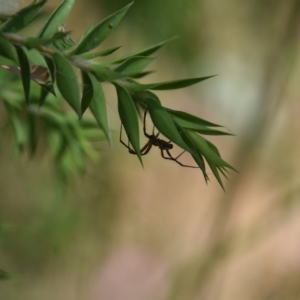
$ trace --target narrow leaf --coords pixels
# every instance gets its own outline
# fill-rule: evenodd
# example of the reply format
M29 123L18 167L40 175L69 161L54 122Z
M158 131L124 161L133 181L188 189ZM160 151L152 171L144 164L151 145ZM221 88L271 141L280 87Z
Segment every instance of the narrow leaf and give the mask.
M83 59L90 60L98 57L102 57L107 56L113 53L119 49L121 47L119 46L117 47L115 47L101 51L92 53L88 53L82 54L79 56Z
M47 65L48 69L50 73L52 83L53 82L55 82L55 65L52 59L53 58L51 58L46 55L44 55L44 58Z
M137 56L148 56L152 54L158 50L162 47L167 43L176 38L177 37L174 37L167 40L152 46L147 48L130 54L114 60L106 61L105 64L118 64L123 62L129 59L130 58Z
M12 45L2 33L0 31L0 55L1 55L14 61L15 62L17 62L18 61L15 49Z
M130 95L126 89L120 85L114 83L117 92L118 98L118 107L120 118L125 130L130 143L137 155L142 165L142 159L140 151L139 132L139 124L136 109L133 101Z
M21 75L24 92L26 103L29 104L30 88L30 67L26 51L26 48L16 46L17 54L19 59L20 67L20 73Z
M166 108L168 112L172 115L173 120L179 120L179 119L190 123L199 125L203 126L212 127L224 127L221 125L219 125L208 121L195 116L187 113L185 112L174 110L167 108Z
M205 80L213 77L217 75L213 75L211 76L202 77L198 78L194 78L179 80L172 81L159 83L147 84L142 84L135 82L131 82L126 84L126 87L131 91L141 91L150 89L151 90L167 90L178 89L190 86L198 83Z
M36 4L31 4L28 6L20 10L15 14L6 22L0 26L0 30L6 32L16 32L26 27L33 19L36 15L40 9L46 2L46 0L43 0Z
M80 92L78 83L77 78L72 66L68 60L58 53L54 53L53 56L56 68L56 80L58 88L62 95L69 104L76 112L79 116L81 115L80 104Z
M88 75L91 81L93 89L93 97L89 107L94 116L98 123L100 128L103 130L109 142L111 142L111 135L108 124L105 97L101 84L97 81L96 77L93 74L89 73Z
M207 161L211 161L219 167L225 167L231 169L235 171L235 169L221 158L220 156L216 154L216 152L212 150L210 146L207 144L206 139L194 132L190 130L184 130L203 155Z
M51 15L44 27L43 27L38 35L39 38L49 37L55 33L57 31L58 27L62 25L69 14L72 8L75 1L76 0L64 0Z
M107 81L110 82L114 81L114 80L131 78L136 77L142 77L152 72L125 73L126 74L120 73L119 73L109 68L104 66L101 64L94 63L89 66L89 71L95 75L98 80L98 81L103 82Z
M84 53L89 51L100 45L112 32L122 19L131 5L133 4L133 2L131 3L115 13L111 15L105 19L91 30L88 30L88 34L86 34L84 38L79 42L77 46L71 53L74 55Z
M234 135L228 132L224 132L222 131L209 128L206 126L184 120L177 117L172 117L173 121L181 127L185 129L190 129L195 131L201 134L208 135Z
M151 58L139 56L135 56L137 57L133 57L125 61L114 70L116 72L118 72L124 74L140 73L141 72L154 60L157 58Z
M25 39L24 44L28 49L33 48L42 45L47 45L53 43L54 41L62 39L68 36L69 32L64 32L58 31L60 32L57 32L53 35L51 37L45 38L37 38L29 37Z
M191 149L194 149L194 153L192 156L197 164L201 170L203 174L204 178L206 182L210 179L209 178L206 172L206 168L202 154L198 151L193 142L186 133L185 130L181 130L181 135L183 139L186 143Z
M94 92L93 90L93 86L90 78L87 73L86 73L82 71L82 75L83 89L81 101L81 117L82 117L84 113L89 106L92 100Z

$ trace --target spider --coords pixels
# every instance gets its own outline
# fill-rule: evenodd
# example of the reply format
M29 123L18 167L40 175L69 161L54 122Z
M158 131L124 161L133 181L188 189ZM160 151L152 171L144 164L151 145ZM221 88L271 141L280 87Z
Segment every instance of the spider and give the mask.
M173 145L170 141L166 141L162 139L158 138L158 137L160 133L159 131L156 135L154 132L155 127L153 125L153 129L152 134L148 134L146 131L146 118L148 109L146 109L144 113L143 128L144 135L148 138L148 141L140 150L141 155L147 155L153 146L157 147L160 149L162 158L169 160L175 161L178 164L183 167L195 168L199 168L200 167L186 165L181 163L178 159L185 151L185 150L178 155L179 156L173 157L169 150L173 149ZM122 140L122 130L123 126L121 123L120 136L120 141L128 150L130 154L134 154L134 155L138 154L130 147L129 139L128 144L124 144L126 143Z

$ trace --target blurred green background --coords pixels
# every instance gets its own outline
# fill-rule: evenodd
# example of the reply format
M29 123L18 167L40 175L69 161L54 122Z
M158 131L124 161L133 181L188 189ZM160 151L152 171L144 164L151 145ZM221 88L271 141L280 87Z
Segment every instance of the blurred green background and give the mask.
M218 299L222 300L255 299L300 299L300 211L299 140L300 126L299 83L299 58L300 2L296 0L256 0L252 1L222 0L137 0L120 26L103 46L123 46L116 55L132 52L177 35L177 39L157 53L159 57L153 68L158 71L146 79L150 82L216 74L219 76L188 89L157 93L165 106L185 111L228 127L237 136L210 138L218 147L225 160L239 170L240 174L231 173L225 182L226 194L222 191L214 178L206 185L199 170L184 168L162 159L156 148L145 157L143 170L135 156L129 154L118 140L120 122L117 113L116 96L111 86L106 86L109 119L114 133L114 143L112 149L105 143L99 145L101 160L98 164L91 164L86 175L75 178L65 191L56 181L50 157L41 154L32 160L19 157L7 130L0 132L0 268L10 273L10 280L0 281L0 299L46 300L55 299L155 300ZM84 30L128 3L124 0L77 1L66 25L76 41ZM28 30L34 33L60 1L52 0L46 4L45 16ZM185 163L193 163L188 156L184 156ZM0 111L1 120L5 120L5 115Z

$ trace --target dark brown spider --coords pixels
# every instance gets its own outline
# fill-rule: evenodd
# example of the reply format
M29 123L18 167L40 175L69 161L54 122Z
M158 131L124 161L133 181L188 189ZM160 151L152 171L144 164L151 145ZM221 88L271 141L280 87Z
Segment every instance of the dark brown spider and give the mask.
M169 150L173 149L173 145L170 140L168 142L162 139L158 138L158 137L160 133L154 134L154 127L153 125L153 130L151 135L146 132L146 122L147 108L144 113L143 128L144 135L148 138L148 141L140 150L141 155L145 155L148 154L152 147L153 146L154 146L159 148L161 152L161 156L165 159L174 161L178 164L183 167L195 168L199 168L200 167L186 165L181 163L178 159L185 151L181 152L177 157L173 157ZM130 154L132 154L136 155L137 153L130 146L129 139L128 142L128 146L122 139L122 130L123 126L121 123L120 136L120 141L128 150Z

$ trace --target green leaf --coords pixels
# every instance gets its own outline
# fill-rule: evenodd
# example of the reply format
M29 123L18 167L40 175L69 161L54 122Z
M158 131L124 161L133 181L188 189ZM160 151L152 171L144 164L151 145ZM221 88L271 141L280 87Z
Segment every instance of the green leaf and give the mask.
M146 57L136 56L137 57L133 57L125 61L114 70L116 72L118 72L124 74L128 74L139 73L143 71L152 61L156 59L157 58L150 58Z
M150 98L146 98L143 102L147 105L149 113L153 122L153 123L159 132L168 138L182 148L192 154L193 154L193 150L185 143L172 119L168 113L163 106L162 106L156 101Z
M69 32L64 32L58 31L60 32L57 32L52 36L48 38L37 38L29 37L24 40L24 45L29 49L39 46L43 45L47 45L53 43L54 41L62 39L68 36Z
M15 14L7 21L0 26L0 30L6 32L16 32L26 27L33 19L36 15L40 9L46 2L46 0L44 0L36 4L31 4L28 6L20 10Z
M126 86L130 91L134 91L153 90L167 90L178 89L190 86L198 83L205 80L213 77L217 75L213 75L211 76L202 77L198 78L194 78L179 80L164 82L160 83L146 84L141 84L134 81L127 83Z
M138 56L148 56L152 54L158 50L162 47L167 43L176 38L177 37L174 37L167 40L152 46L147 48L133 53L114 60L106 61L105 64L118 64L123 62L133 57Z
M108 124L105 97L101 84L97 81L96 77L93 74L89 73L88 75L90 79L92 85L93 91L93 97L89 107L94 116L98 123L100 128L103 130L109 142L111 142L111 135Z
M32 49L28 50L26 48L26 52L28 59L30 65L33 65L47 67L47 65L42 54L37 50L36 49Z
M91 30L89 29L77 46L71 53L72 55L76 55L87 52L93 49L101 44L112 32L122 19L133 2L131 3L115 13L111 15L97 25Z
M55 65L52 59L53 58L51 58L46 55L44 55L44 58L47 65L48 69L50 73L52 83L53 82L55 82Z
M209 128L206 126L198 124L200 123L195 123L173 116L172 118L174 122L184 129L188 129L193 130L201 134L208 135L234 135L228 132L224 132L222 131Z
M132 93L133 98L141 105L145 108L147 107L147 104L150 98L153 102L154 101L161 105L161 102L157 96L153 92L149 91L139 91L141 92L136 92Z
M43 105L45 101L45 99L48 94L48 93L52 93L55 97L56 95L56 93L53 84L55 80L55 67L54 63L52 59L46 55L42 58L44 58L46 65L50 74L50 78L48 78L48 80L45 84L41 84L42 89L41 92L40 99L39 101L40 105Z
M173 120L177 120L176 121L180 119L180 120L188 122L192 124L195 124L208 127L224 127L221 125L219 125L208 121L182 111L173 110L173 109L166 108L166 109L172 116Z
M56 96L54 88L52 83L50 81L49 83L43 84L42 83L41 88L42 86L40 95L39 100L39 102L38 100L40 106L44 104L47 96L50 92L51 93L55 96Z
M68 60L58 53L54 53L53 56L56 68L56 80L59 91L72 108L74 109L79 116L81 115L80 104L80 92L78 83L77 78L72 66Z
M206 139L194 132L190 130L185 130L186 134L190 137L193 142L201 152L207 161L210 161L217 165L217 166L224 167L231 169L235 171L236 171L232 166L227 163L218 155L211 148L208 144Z
M102 82L107 81L111 81L125 77L125 75L120 74L112 70L111 69L100 64L92 63L89 67L90 72L94 74L98 80Z
M197 164L201 170L203 174L204 178L206 182L210 179L209 178L206 172L206 168L204 160L202 155L197 149L194 144L186 133L185 130L180 130L182 138L191 149L194 149L194 153L196 154L192 154L192 156Z
M17 53L20 65L20 73L21 75L24 92L26 103L29 104L30 88L30 82L31 76L30 71L30 67L27 55L27 51L25 47L22 47L16 46Z
M145 72L139 73L133 72L135 73L128 73L122 74L124 73L119 73L101 64L94 63L89 66L89 71L95 75L98 80L98 81L103 82L107 81L110 82L115 81L113 80L124 79L134 77L141 77L146 75L150 73L151 72Z
M139 124L138 120L137 113L134 103L130 95L126 89L120 85L114 83L117 92L118 98L118 107L120 118L126 132L128 138L142 165L142 159L140 151L139 130Z
M88 53L82 54L79 56L83 59L90 60L99 57L107 56L113 53L119 49L121 47L119 46L117 47L115 47L101 51L92 53Z
M81 103L81 117L82 117L84 113L89 106L92 100L94 93L93 86L90 78L87 73L86 73L82 71L81 73L82 75L83 89Z
M3 34L4 33L0 32L0 55L1 55L14 61L15 62L19 61L18 60L15 49L12 45Z
M202 155L204 156L212 171L222 188L224 189L224 187L220 176L218 170L223 170L226 168L236 171L233 167L226 162L218 155L218 150L217 152L215 151L216 147L214 146L212 149L212 145L210 142L210 146L207 142L207 140L202 137L194 132L190 130L185 130L185 133L187 136L195 146L198 152Z
M57 32L58 27L62 25L69 14L72 8L75 1L76 0L64 0L51 15L44 27L43 27L38 35L39 38L49 37L55 33Z

